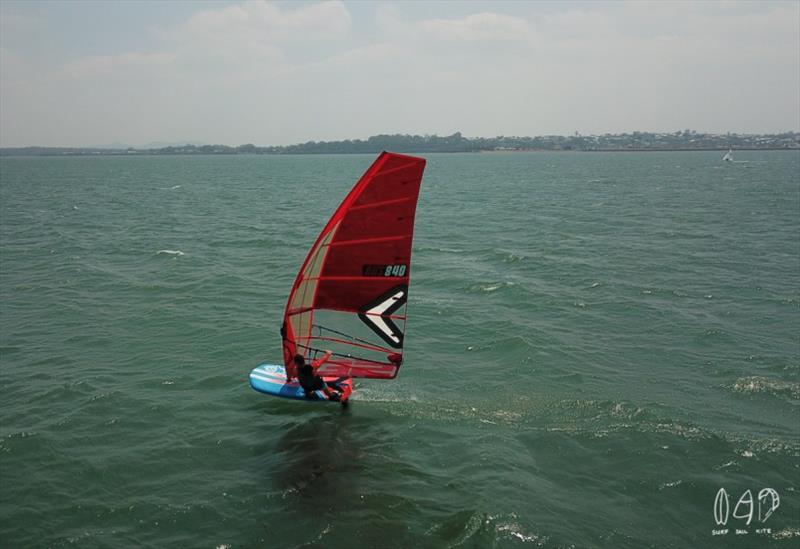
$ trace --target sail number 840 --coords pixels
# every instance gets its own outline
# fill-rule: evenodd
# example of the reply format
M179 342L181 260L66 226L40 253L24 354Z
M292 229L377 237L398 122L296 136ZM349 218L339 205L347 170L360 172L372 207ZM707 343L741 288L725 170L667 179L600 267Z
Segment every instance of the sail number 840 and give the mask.
M390 265L363 265L362 272L363 276L394 277L404 277L407 271L407 264L392 264Z

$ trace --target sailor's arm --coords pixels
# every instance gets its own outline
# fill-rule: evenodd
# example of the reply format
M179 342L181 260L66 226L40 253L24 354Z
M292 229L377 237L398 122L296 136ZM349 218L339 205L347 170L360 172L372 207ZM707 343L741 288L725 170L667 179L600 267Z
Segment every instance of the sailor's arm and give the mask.
M329 359L332 355L332 351L330 350L326 350L324 355L320 358L316 360L312 361L312 366L315 370L317 369Z

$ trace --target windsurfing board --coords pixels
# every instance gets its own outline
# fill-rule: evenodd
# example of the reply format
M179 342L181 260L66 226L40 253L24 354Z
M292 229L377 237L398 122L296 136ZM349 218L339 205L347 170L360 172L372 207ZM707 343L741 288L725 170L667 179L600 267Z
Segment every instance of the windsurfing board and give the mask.
M290 399L312 401L331 401L322 390L315 391L307 398L304 390L297 381L286 382L286 372L284 366L265 363L253 369L250 374L250 384L252 388L259 392L270 395ZM341 394L341 402L347 402L352 392L352 378L346 377L327 377L323 376L323 380L338 387Z

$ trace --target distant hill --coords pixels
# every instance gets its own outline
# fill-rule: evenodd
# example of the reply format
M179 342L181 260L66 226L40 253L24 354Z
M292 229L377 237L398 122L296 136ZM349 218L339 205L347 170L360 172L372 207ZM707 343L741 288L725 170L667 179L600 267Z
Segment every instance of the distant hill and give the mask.
M340 154L377 153L384 150L410 153L512 151L650 151L685 150L800 149L800 132L790 132L775 134L715 134L697 133L693 129L670 133L637 132L618 134L557 136L553 135L530 137L507 136L467 138L458 132L448 136L392 134L372 136L365 140L315 141L285 146L259 146L248 144L236 146L189 143L167 144L156 142L139 147L114 148L94 147L83 148L45 147L0 148L0 155L38 156L93 155L130 155L135 154L158 155L257 154Z
M204 143L195 141L167 142L163 142L158 141L152 142L146 144L133 147L131 148L140 149L160 149L168 147L202 146L204 145Z
M172 142L157 141L139 145L133 145L125 143L117 142L109 144L95 145L90 145L86 147L80 147L89 150L121 150L134 149L138 150L155 149L159 149L169 147L198 146L204 145L204 143L195 141L184 141Z
M83 148L91 150L109 149L113 150L126 149L131 147L132 145L119 142L109 144L91 145Z

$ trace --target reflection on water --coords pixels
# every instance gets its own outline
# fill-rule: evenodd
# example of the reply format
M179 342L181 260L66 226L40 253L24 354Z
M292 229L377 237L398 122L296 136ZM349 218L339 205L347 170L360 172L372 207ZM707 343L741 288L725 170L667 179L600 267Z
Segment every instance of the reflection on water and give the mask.
M305 418L288 428L276 443L274 453L279 459L273 472L272 484L286 494L292 493L298 496L298 501L325 500L345 497L352 489L352 483L344 481L352 473L357 473L361 469L360 458L363 452L359 445L361 438L353 435L354 419L349 409L341 409L337 406L332 412Z
M346 545L358 539L371 546L385 534L376 530L376 501L381 509L387 504L416 507L401 487L396 485L398 470L409 467L397 442L397 436L385 419L370 413L369 407L354 402L348 410L337 406L299 405L303 408L292 407L292 414L284 415L281 407L274 408L284 431L274 443L259 446L260 464L266 475L267 496L260 520L269 538L288 545L315 546ZM376 492L373 487L379 478L395 488ZM281 524L275 524L275 517L281 517ZM274 441L274 422L271 428Z

